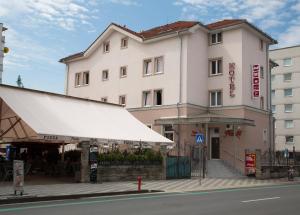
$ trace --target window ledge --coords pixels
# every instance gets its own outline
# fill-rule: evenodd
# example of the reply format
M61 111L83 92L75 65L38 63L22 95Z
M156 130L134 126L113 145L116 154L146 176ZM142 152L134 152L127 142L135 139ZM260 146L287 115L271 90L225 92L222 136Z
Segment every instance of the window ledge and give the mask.
M223 74L224 73L219 73L217 74L209 74L209 78L210 77L222 76Z

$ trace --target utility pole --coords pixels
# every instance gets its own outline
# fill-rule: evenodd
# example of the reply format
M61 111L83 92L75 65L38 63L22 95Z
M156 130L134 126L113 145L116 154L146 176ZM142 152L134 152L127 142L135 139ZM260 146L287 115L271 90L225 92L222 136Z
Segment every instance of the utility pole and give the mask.
M4 27L3 28L3 23L0 23L0 84L2 84L2 79L3 69L3 65L4 53L7 53L8 52L8 48L6 47L4 47L5 42L5 38L3 34L4 31L8 29Z

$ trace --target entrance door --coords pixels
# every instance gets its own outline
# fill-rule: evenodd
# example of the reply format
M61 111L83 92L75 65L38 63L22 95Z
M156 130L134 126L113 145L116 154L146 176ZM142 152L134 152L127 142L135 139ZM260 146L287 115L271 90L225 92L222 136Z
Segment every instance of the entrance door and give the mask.
M219 137L212 137L211 140L211 158L214 159L220 159L220 141Z

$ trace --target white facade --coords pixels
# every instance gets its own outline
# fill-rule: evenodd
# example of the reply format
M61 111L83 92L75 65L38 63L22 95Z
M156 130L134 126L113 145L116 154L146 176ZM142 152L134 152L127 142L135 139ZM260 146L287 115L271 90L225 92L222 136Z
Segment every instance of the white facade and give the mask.
M300 46L294 46L270 51L270 58L276 62L279 66L274 68L272 71L272 101L273 113L276 120L275 127L275 143L276 149L281 151L285 149L292 151L294 145L296 151L300 151L300 81Z

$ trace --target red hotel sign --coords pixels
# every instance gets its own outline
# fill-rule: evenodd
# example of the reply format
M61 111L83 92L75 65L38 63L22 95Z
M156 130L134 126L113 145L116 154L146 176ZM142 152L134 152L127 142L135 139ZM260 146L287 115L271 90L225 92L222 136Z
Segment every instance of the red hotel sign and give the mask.
M260 65L256 64L257 65L253 65L252 70L252 98L259 98L260 94Z
M234 97L235 95L234 90L235 92L235 82L234 84L235 76L235 63L229 63L229 78L230 82L229 86L230 92L230 97Z

